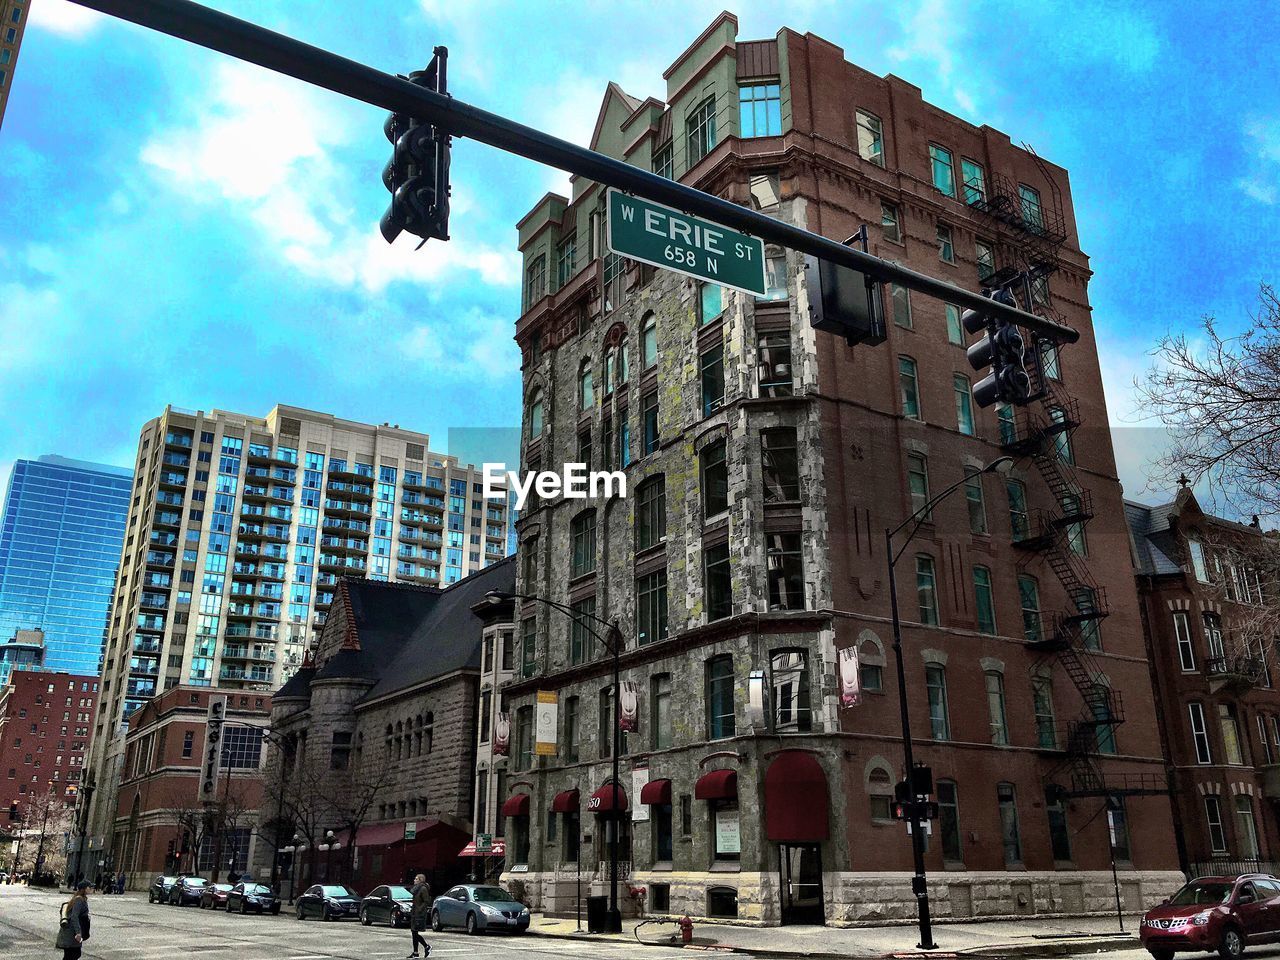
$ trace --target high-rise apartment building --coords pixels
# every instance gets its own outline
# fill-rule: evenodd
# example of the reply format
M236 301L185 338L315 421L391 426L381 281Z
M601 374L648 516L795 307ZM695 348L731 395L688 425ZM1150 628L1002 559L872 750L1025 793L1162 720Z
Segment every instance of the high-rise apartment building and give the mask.
M102 706L96 725L101 737L91 766L100 786L116 783L122 720L158 692L179 685L274 691L293 673L325 618L341 577L449 584L507 555L508 515L507 499L484 501L481 470L430 450L428 436L388 424L368 425L279 404L264 418L217 410L207 413L170 408L142 428L136 463L136 476L104 660ZM97 810L112 789L95 795L94 826L106 824Z
M129 469L45 455L36 460L17 460L11 476L0 526L0 638L14 637L18 630L42 630L44 634L43 669L90 675L99 673L110 600L125 529L132 478ZM0 657L0 685L8 674L8 661Z
M594 894L608 891L611 837L619 836L624 911L644 900L650 911L787 924L914 916L911 843L892 814L895 784L905 776L884 535L919 510L921 522L895 539L903 657L916 760L931 767L937 811L925 852L935 916L1081 912L1114 907L1112 861L1130 909L1180 883L1161 749L1088 299L1089 260L1079 247L1067 173L987 126L975 126L928 103L911 83L859 69L830 41L784 29L771 39L742 41L730 13L719 16L666 71L663 97L634 97L610 84L595 127L593 148L840 241L868 226L870 252L978 292L1033 273L1028 305L1080 331L1078 344L1032 344L1036 399L1028 408L978 408L959 309L894 285L882 291L887 341L857 348L811 327L803 257L766 247L768 295L756 298L608 254L604 189L579 176L570 197L545 196L519 224L526 293L515 333L524 357L523 462L529 470L583 460L628 474L627 499L532 501L521 511L519 591L572 609L573 617L533 599L518 603L516 675L501 688L511 756L498 760L507 869L538 908L572 911L578 863ZM621 624L621 703L592 615ZM554 750L538 717L549 694L559 702ZM618 714L624 719L620 783L610 781Z
M3 16L0 20L0 126L2 126L19 53L32 0L0 0L0 12Z

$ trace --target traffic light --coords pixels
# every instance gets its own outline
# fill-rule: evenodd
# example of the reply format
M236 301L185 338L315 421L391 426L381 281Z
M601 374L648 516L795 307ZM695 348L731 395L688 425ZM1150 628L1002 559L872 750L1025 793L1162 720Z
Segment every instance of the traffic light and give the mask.
M967 349L967 360L978 372L990 366L992 371L973 387L973 399L978 406L985 408L999 401L1019 406L1026 404L1031 397L1031 378L1024 364L1025 344L1024 339L1017 326L1004 319L970 309L962 314L962 324L970 334L985 330L984 337ZM991 298L1001 303L1016 307L1017 303L1012 293L1005 289L991 292Z
M805 256L805 273L811 326L815 329L834 333L845 338L851 346L860 343L877 346L886 339L882 302L881 284L872 280L861 272L810 256Z
M390 244L404 231L426 239L448 240L450 137L447 132L406 114L392 113L384 123L384 133L393 146L393 155L383 171L383 182L392 195L392 200L380 223L380 232ZM427 70L411 72L408 80L441 94L447 94L447 48L437 46Z

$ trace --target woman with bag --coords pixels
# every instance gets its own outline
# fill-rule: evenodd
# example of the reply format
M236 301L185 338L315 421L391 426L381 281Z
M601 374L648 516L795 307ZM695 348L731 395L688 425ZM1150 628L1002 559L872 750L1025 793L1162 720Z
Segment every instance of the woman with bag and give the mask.
M63 960L79 960L82 952L82 944L90 938L90 914L87 895L91 884L82 880L77 884L75 896L63 905L60 926L56 941L56 947L63 950Z

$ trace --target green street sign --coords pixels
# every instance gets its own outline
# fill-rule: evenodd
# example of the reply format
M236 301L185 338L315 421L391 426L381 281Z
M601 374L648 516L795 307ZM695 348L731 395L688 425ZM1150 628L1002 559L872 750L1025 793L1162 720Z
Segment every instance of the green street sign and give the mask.
M759 296L766 295L764 245L761 240L698 217L608 188L607 246L612 253Z
M489 852L492 847L492 834L482 833L477 836L476 848L478 852Z

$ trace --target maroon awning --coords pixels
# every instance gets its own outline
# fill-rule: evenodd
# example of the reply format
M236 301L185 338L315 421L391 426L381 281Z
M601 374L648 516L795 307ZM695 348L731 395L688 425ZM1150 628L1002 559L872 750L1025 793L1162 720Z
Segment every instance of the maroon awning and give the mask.
M672 804L672 787L670 779L659 779L650 781L643 786L640 795L640 803L648 805Z
M768 840L776 842L809 842L825 840L829 837L829 799L826 775L818 761L811 753L797 750L787 750L778 754L767 769L764 782L766 835Z
M711 800L736 799L738 795L737 782L737 771L730 769L722 769L707 772L695 784L695 798L699 800Z
M486 853L478 852L476 845L474 841L469 842L458 854L459 857L501 857L505 856L505 841L500 839L496 839L491 842L490 850Z
M531 799L529 793L518 793L507 798L502 807L501 812L504 817L529 816Z
M610 783L603 786L594 792L588 803L588 810L593 813L601 813L624 812L628 810L628 803L626 794L624 790Z
M553 800L551 811L557 813L575 812L579 810L580 806L580 798L578 789L575 788L557 793Z
M357 846L389 845L405 840L406 823L401 821L387 823L365 824L358 829L355 842ZM437 819L417 821L415 827L415 840L424 836L441 822ZM346 842L346 832L337 833L336 838L341 842Z

